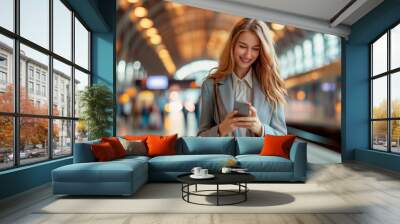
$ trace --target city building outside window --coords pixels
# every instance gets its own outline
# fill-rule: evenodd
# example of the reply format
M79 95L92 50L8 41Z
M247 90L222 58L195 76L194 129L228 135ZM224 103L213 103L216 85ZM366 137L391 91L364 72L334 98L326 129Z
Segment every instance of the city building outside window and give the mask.
M6 85L7 83L7 75L4 71L0 71L0 84L2 85Z
M39 81L40 81L40 70L37 69L36 72L36 80Z
M28 84L29 94L33 94L34 92L34 85L32 81L29 81Z
M39 96L41 92L40 91L40 84L36 84L36 95L38 95Z
M0 54L0 67L6 68L7 66L7 56L2 54Z
M33 68L32 66L29 66L29 72L28 70L29 78L29 79L33 80L34 79L34 75Z
M46 82L46 74L44 73L43 72L41 76L42 78L42 82Z
M8 69L7 62L7 56L4 54L0 54L0 91L4 92L6 90L7 84L7 67Z
M42 86L42 96L44 96L45 98L46 94L46 86Z

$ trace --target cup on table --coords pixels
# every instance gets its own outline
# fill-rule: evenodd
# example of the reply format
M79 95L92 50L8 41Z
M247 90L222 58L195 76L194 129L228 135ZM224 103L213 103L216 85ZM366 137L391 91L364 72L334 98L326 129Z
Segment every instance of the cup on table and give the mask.
M208 169L201 169L200 172L200 176L207 176L208 174Z
M191 172L195 175L197 175L198 176L202 174L200 173L202 169L202 167L194 167L195 168L192 168Z
M222 168L221 172L224 173L229 173L233 170L231 168L227 167L222 167Z

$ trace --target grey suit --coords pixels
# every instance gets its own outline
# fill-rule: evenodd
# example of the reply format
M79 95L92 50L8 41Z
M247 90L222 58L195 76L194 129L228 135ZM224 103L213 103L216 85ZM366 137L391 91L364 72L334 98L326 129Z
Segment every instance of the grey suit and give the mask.
M217 86L220 100L219 99L220 117L218 116L216 106L215 108L216 102L214 95L214 79L208 79L203 82L201 91L200 108L200 122L198 136L218 136L218 124L221 123L229 112L233 111L234 97L232 75L228 75L217 82ZM258 117L263 125L262 132L262 137L266 134L277 135L286 135L287 133L283 106L278 106L276 110L273 111L261 89L259 82L253 75L253 96L252 105L256 108ZM254 134L247 130L247 136L255 136ZM235 136L239 136L239 132L237 131L231 134Z

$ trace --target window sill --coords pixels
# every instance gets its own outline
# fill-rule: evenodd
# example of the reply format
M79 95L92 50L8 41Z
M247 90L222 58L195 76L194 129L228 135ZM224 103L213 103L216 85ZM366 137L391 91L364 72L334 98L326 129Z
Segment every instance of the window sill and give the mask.
M73 156L67 156L69 157L64 157L62 158L45 161L33 164L21 166L22 167L11 168L6 170L0 171L0 176L16 172L21 172L19 171L27 170L32 168L39 167L44 165L48 165L54 163L65 161L71 159L72 161Z

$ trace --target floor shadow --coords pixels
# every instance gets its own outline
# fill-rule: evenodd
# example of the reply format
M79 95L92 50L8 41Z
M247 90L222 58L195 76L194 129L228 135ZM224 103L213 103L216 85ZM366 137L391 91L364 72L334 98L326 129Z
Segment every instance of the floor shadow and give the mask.
M248 192L247 201L235 205L237 206L248 207L256 207L275 206L289 204L295 201L295 199L292 195L273 191L252 190ZM227 204L239 201L243 199L243 195L238 195L236 196L232 196L220 197L220 204ZM216 193L213 192L206 197L206 201L211 204L216 204Z

